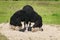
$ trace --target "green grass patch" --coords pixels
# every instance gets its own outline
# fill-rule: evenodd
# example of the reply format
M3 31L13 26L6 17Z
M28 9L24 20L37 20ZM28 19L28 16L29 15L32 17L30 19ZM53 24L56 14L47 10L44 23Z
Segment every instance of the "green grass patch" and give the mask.
M4 36L3 34L2 36L0 32L0 40L9 40Z
M52 1L54 2L50 1L51 2L47 1L0 1L0 23L5 22L9 22L11 16L18 10L22 9L23 6L27 5L31 5L38 14L42 16L43 22L43 23L52 24L60 24L60 2L56 1L58 2Z

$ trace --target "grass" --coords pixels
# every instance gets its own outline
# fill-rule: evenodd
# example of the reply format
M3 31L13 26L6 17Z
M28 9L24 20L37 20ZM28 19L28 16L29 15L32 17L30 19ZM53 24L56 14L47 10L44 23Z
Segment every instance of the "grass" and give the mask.
M5 36L0 34L0 40L8 40Z
M60 2L58 0L57 2L53 1L54 2L50 1L51 2L47 1L43 2L45 1L0 1L0 23L5 22L9 22L11 16L18 10L22 9L23 6L27 5L31 5L38 14L42 16L43 22L43 23L48 24L60 24Z

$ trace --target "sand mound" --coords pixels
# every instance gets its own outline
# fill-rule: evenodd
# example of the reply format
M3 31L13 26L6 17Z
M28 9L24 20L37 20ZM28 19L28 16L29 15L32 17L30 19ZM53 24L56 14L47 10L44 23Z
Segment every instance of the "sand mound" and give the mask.
M0 25L0 33L1 33L6 36L9 40L60 40L60 25L44 25L42 26L44 30L44 31L31 32L26 31L28 32L23 32L17 31L10 29L10 27L9 23L3 23L1 24Z

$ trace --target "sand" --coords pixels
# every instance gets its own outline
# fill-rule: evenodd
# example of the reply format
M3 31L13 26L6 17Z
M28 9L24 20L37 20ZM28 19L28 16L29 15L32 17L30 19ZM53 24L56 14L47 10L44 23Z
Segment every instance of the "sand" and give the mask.
M12 30L10 27L9 23L1 23L0 26L0 33L4 35L10 40L60 40L60 25L53 25L43 24L42 29L43 27L43 31L30 32L29 31L23 32L21 32L17 30Z

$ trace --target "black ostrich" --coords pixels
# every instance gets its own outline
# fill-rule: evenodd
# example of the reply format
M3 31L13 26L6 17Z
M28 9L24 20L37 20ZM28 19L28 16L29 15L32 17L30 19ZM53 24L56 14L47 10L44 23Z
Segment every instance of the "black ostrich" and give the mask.
M24 22L24 25L26 25L27 24L28 25L28 23L29 23L28 31L31 31L32 30L32 28L37 28L38 27L38 28L41 28L42 27L42 17L35 12L34 9L32 8L32 6L29 5L24 6L23 9L18 11L13 14L12 17L10 18L10 25L14 25L14 26L22 26L21 22L23 21ZM26 30L26 26L24 26L24 28L23 29L20 29L20 31L23 31L24 32ZM33 22L33 23L36 23L31 27L31 23ZM42 29L43 32L43 29ZM30 23L29 22L30 22Z

